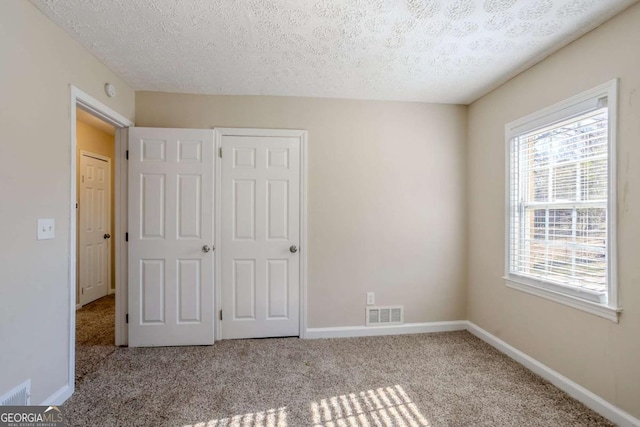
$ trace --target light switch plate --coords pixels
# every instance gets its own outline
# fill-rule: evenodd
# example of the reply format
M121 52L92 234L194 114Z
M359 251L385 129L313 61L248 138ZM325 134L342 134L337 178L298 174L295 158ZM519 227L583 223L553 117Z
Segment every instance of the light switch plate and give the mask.
M53 239L55 236L55 219L49 218L51 219L38 219L37 238L39 240Z
M367 305L374 305L375 303L375 293L373 292L368 292L367 295Z

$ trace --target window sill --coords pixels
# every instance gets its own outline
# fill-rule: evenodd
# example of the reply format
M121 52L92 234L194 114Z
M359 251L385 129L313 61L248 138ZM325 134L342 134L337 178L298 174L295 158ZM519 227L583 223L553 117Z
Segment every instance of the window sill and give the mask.
M514 289L549 300L601 317L612 321L618 323L619 313L623 310L620 308L607 306L568 295L549 289L538 286L520 278L512 277L503 277L507 287Z

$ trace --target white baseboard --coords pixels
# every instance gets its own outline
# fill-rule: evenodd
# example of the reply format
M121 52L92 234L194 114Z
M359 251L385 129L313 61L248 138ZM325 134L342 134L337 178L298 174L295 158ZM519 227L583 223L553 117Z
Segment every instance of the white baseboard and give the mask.
M63 404L73 393L73 388L68 385L70 384L66 384L43 401L39 406L47 406L54 405L58 406Z
M442 322L416 323L409 323L400 325L384 326L354 326L340 327L318 328L308 328L305 335L305 339L332 338L361 337L372 336L395 335L441 332L467 330L467 321L444 321Z
M76 304L76 311L80 309L81 307L82 309L82 305L80 304Z
M471 322L467 322L468 331L524 366L528 369L537 374L585 405L609 420L622 427L636 427L640 426L640 420L610 403L583 387L557 372L519 350Z

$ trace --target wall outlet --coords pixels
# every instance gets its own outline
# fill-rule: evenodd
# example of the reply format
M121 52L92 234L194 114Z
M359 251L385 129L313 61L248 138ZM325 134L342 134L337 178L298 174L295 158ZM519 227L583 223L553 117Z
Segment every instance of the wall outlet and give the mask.
M52 239L55 237L55 219L38 219L37 230L37 240L41 240Z
M367 305L374 305L375 303L375 293L373 292L368 292L367 295Z

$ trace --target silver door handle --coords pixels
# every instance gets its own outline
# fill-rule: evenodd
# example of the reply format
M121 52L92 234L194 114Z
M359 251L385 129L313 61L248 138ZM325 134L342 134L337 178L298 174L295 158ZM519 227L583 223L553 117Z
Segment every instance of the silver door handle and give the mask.
M297 246L295 245L291 245L289 249L291 253L296 253L298 250Z
M202 252L205 253L207 253L215 249L215 247L211 247L207 245L204 245L202 248Z

